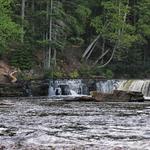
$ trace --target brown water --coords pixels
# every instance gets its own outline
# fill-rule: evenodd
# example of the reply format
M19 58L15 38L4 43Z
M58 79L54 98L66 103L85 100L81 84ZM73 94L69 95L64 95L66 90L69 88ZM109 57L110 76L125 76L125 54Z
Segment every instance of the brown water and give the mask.
M59 150L127 150L150 150L150 103L108 103L86 102L78 102L60 101L44 99L32 99L28 100L24 99L4 99L0 101L0 150Z

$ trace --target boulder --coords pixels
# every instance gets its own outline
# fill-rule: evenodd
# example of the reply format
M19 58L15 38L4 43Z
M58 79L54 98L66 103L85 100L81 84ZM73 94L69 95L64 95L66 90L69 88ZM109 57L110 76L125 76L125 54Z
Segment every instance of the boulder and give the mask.
M101 102L143 102L144 100L143 94L141 92L125 91L118 90L114 90L113 93L103 93L95 91L91 92L92 97L98 101Z
M102 102L110 101L114 101L113 94L108 93L104 93L95 91L91 91L93 92L90 92L91 96L97 101Z

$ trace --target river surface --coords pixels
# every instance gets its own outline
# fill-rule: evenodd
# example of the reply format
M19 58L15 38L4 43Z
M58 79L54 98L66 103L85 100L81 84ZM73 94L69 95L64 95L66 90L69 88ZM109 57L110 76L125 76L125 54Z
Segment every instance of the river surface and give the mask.
M41 99L25 99L6 99L0 100L0 150L68 150L150 150L150 103L108 103L86 102L76 102L55 100Z

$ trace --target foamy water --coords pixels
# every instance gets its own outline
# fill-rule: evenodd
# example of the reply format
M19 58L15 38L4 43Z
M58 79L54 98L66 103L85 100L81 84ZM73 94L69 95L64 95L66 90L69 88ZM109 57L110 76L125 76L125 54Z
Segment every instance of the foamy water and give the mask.
M8 149L9 150L13 149L20 150L40 150L38 149L47 150L77 150L122 150L150 150L150 103L108 103L86 102L71 102L43 99L33 99L29 100L23 99L8 99L6 100L0 100L0 148Z

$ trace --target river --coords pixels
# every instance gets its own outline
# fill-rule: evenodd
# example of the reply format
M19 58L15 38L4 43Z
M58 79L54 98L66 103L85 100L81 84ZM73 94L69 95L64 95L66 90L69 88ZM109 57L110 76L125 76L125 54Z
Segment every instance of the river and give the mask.
M3 150L71 150L150 150L150 103L109 103L87 102L81 102L65 101L44 99L26 99L22 98L18 99L7 99L9 98L0 100L0 149Z

